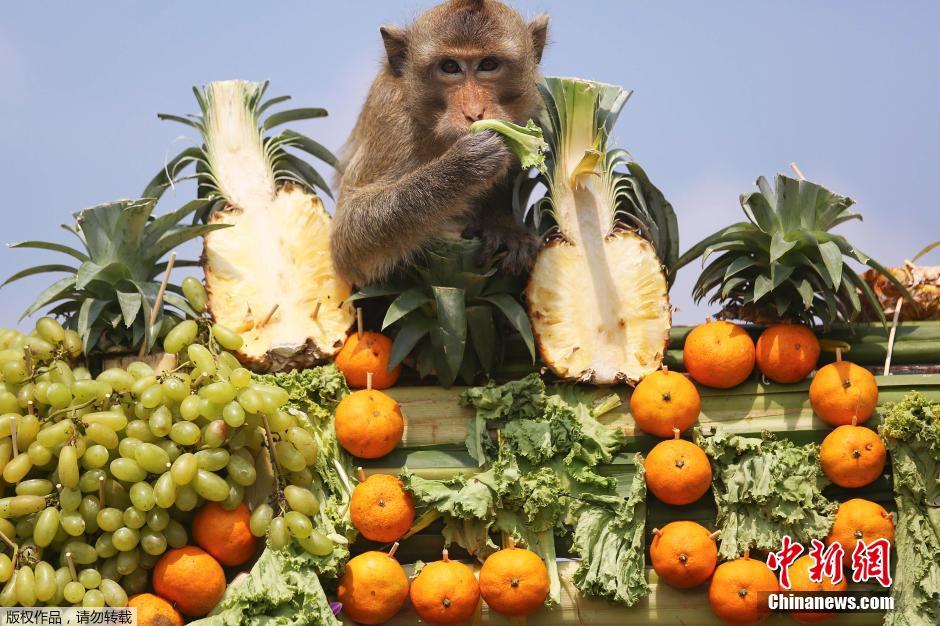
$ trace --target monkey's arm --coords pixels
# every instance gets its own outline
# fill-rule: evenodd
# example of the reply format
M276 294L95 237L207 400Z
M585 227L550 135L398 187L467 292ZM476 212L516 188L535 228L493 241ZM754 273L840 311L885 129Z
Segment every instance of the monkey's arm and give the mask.
M394 180L370 183L360 186L348 185L345 180L354 178L354 172L346 172L332 226L331 246L334 263L342 276L355 284L364 285L382 278L428 243L442 234L442 229L469 209L472 201L505 175L511 160L511 154L496 134L488 132L461 137L443 155Z

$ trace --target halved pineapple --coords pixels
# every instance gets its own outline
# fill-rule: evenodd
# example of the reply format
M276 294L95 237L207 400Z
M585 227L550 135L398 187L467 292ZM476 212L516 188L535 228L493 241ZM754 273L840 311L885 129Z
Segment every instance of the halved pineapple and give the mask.
M311 166L283 148L291 147L304 150L332 163L334 158L320 145L290 130L268 137L265 131L284 122L325 115L321 109L298 109L276 113L262 120L262 112L282 98L261 102L266 85L234 80L210 83L202 92L196 91L202 110L201 118L175 118L201 130L205 146L187 158L197 162L197 174L211 196L220 199L208 221L233 226L212 232L206 237L203 259L210 310L216 321L242 334L245 343L238 356L250 368L264 372L307 366L338 353L354 318L353 306L344 303L351 293L351 286L336 275L330 251L330 217L313 191L314 185L326 189L325 183ZM172 163L174 170L188 159L183 155Z

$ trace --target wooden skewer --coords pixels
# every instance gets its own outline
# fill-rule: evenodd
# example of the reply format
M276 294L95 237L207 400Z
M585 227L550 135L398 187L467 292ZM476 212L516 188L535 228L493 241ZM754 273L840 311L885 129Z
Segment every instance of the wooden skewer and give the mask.
M365 482L366 480L366 476L363 468L360 466L361 467L357 467L357 477L360 481L361 482Z
M835 348L836 358L836 362L841 362L842 360L842 348L838 347Z
M899 322L899 318L903 303L903 297L899 297L894 311L893 320L889 335L887 352L883 374L886 376L890 374L890 368L893 352L893 347L895 342L896 330Z
M0 530L0 540L1 540L14 551L17 549L17 545L4 533Z
M313 319L317 319L320 311L321 306L322 302L317 302L313 313L312 316Z
M394 557L395 554L399 546L399 542L395 542L392 546L388 554L390 557Z
M17 436L17 424L15 416L11 416L9 419L10 423L10 433L12 445L12 451L13 459L17 457L19 453L18 451Z
M791 162L790 167L800 180L806 180L805 177L795 162Z
M449 552L447 548L445 547L442 551L442 560L445 562L449 562Z
M721 533L720 529L713 532L713 533L709 534L709 538L712 540L716 540L720 537Z
M30 416L34 415L34 404L33 400L29 400L27 404L27 409Z
M105 501L105 482L106 480L104 476L100 476L98 481L99 501L99 505L102 509L106 506Z
M65 558L67 562L70 574L73 581L77 581L78 577L72 554L71 552L65 552Z
M266 316L259 325L262 327L267 325L267 324L272 318L279 308L279 304L275 304Z
M367 390L371 391L373 387L373 373L371 372L367 372Z
M357 307L356 311L357 319L357 338L361 340L363 335L363 316L361 307Z
M681 432L679 428L674 427L673 429L674 439L679 439L681 434Z
M142 357L146 354L147 348L147 337L155 323L168 284L169 278L174 266L176 258L176 252L171 252L167 263L167 267L162 280L153 306L150 313L147 329L138 355Z

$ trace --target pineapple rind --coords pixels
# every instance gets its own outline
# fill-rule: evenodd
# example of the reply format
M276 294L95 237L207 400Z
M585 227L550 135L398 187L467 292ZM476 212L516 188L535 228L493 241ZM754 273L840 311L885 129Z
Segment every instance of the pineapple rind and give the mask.
M648 241L631 232L619 231L604 238L601 246L578 247L561 240L552 241L540 252L532 272L526 294L532 325L543 361L560 377L599 384L634 383L661 367L671 325L671 310L666 279L655 251Z
M284 185L266 205L227 209L214 214L211 222L231 224L235 227L214 231L206 237L204 262L210 309L216 321L241 333L245 343L238 356L255 370L268 371L308 366L337 354L354 319L352 306L343 304L351 292L351 286L336 275L329 247L330 218L318 197L294 185ZM262 323L276 304L278 309L267 323Z

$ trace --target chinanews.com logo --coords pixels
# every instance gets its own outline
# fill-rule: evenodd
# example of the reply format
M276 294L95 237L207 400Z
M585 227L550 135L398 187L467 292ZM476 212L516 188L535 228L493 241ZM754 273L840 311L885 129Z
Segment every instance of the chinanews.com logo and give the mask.
M890 543L885 539L878 539L869 543L859 540L848 557L843 546L837 541L826 546L823 542L813 539L808 554L811 564L807 573L810 582L817 585L817 589L791 589L791 567L806 550L802 545L785 536L779 551L768 554L766 564L772 571L779 571L779 581L781 592L768 594L768 606L771 610L794 611L811 613L866 612L882 612L894 609L894 601L888 590L892 583L890 571ZM847 590L847 582L871 585L867 590ZM846 566L850 571L850 575L845 573Z

